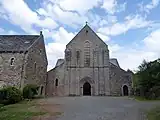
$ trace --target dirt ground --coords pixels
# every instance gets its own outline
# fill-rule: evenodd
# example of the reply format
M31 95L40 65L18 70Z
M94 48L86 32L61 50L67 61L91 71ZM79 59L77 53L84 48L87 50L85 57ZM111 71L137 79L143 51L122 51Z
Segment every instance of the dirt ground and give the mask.
M46 99L39 99L41 100L37 100L37 107L39 107L39 109L43 112L47 112L47 114L43 116L37 116L32 118L31 120L55 120L57 116L62 114L61 107L60 109L61 105L59 104L55 104L52 102L50 102Z

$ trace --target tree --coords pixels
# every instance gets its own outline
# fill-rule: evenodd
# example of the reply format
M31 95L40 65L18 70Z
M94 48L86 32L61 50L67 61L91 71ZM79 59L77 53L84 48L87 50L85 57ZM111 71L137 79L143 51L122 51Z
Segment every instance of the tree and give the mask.
M156 94L159 94L160 88L160 63L158 58L157 60L149 62L147 62L144 60L140 66L139 65L138 70L135 75L134 82L137 84L133 86L136 86L140 91L140 95L143 96L147 97L147 98L159 96Z

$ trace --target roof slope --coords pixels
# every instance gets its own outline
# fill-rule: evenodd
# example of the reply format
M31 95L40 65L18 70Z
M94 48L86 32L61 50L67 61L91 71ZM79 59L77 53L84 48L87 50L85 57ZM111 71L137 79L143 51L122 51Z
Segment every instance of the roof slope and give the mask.
M102 41L102 43L106 45L107 46L108 46L96 33L87 23L74 37L66 46L68 46L80 33L87 30L87 31L91 31L95 36L99 38L100 41Z
M120 67L117 59L115 58L111 58L110 61L111 63L118 67Z
M1 53L3 51L25 51L41 36L39 35L0 35L0 49Z

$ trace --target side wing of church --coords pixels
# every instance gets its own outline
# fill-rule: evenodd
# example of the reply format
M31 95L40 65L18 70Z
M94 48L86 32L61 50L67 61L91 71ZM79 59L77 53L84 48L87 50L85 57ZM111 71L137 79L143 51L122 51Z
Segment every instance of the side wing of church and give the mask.
M56 67L49 71L48 70L47 77L47 87L46 92L48 96L69 96L67 95L73 96L90 95L94 96L103 95L115 95L117 96L130 95L132 86L132 74L130 71L126 71L120 68L117 59L110 59L109 54L108 45L106 45L90 27L86 24L74 38L66 45L65 54L65 59L59 59L57 62Z

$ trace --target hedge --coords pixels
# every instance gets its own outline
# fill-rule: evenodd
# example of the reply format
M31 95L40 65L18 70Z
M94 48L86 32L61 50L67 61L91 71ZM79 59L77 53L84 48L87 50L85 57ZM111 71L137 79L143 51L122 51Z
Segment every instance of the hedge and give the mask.
M0 89L0 104L8 105L9 104L13 104L18 102L22 100L23 99L22 92L18 89L15 87L10 86Z
M29 99L33 99L35 96L36 95L38 94L38 89L39 87L37 85L29 84L27 85L23 88L23 97Z

